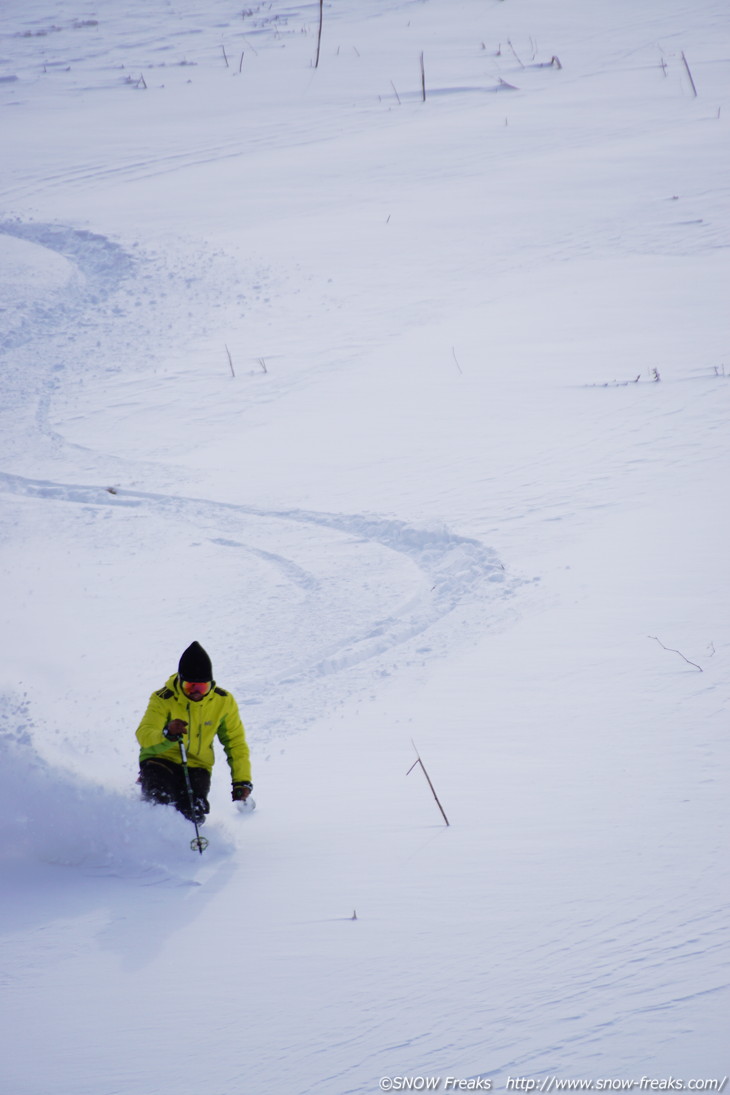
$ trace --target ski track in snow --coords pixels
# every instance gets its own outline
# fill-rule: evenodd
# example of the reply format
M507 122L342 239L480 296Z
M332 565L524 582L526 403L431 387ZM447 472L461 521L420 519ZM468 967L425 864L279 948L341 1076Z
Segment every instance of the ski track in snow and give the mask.
M64 485L0 473L0 482L7 493L35 499L69 502L83 506L109 506L115 508L147 508L183 519L196 529L209 523L229 530L237 516L327 528L344 535L350 542L363 544L363 569L367 571L367 550L374 544L401 555L418 569L423 593L403 607L398 614L375 619L361 631L344 637L324 660L283 681L267 681L261 692L267 692L276 685L320 677L388 653L401 644L422 634L462 603L479 599L480 591L488 596L512 592L520 582L516 579L508 580L495 552L475 540L440 531L413 528L403 522L370 516L323 514L302 511L274 512L236 504L98 487ZM307 591L323 586L328 574L317 575L300 567L295 561L227 537L211 538L213 544L249 552L272 564L287 580Z
M476 599L480 588L488 597L514 589L519 582L507 579L503 566L493 551L476 540L452 534L447 530L410 527L407 523L374 515L322 514L300 510L281 512L239 504L125 489L66 484L3 473L0 478L7 493L33 498L121 510L136 509L166 514L189 525L193 533L204 527L226 532L209 538L213 544L253 553L272 564L285 579L306 590L324 585L327 572L314 575L296 563L231 537L239 517L245 527L254 519L330 529L353 543L363 545L363 574L367 576L367 552L374 545L399 554L420 573L421 592L392 615L387 611L354 633L340 637L321 662L262 685L262 693L278 684L319 677L382 654L421 634L464 601ZM7 351L22 350L21 365L15 370L19 391L6 411L12 419L27 387L26 361L36 361L33 386L37 399L36 424L57 453L67 446L64 437L47 428L48 407L65 375L73 370L79 350L79 328L90 327L92 339L110 320L134 340L140 341L139 304L133 289L144 260L132 258L113 242L92 233L58 226L4 225L5 233L56 253L75 263L83 283L79 289L74 281L51 305L41 301L0 337ZM132 300L123 310L109 297L131 283ZM56 357L47 353L49 341L56 349Z

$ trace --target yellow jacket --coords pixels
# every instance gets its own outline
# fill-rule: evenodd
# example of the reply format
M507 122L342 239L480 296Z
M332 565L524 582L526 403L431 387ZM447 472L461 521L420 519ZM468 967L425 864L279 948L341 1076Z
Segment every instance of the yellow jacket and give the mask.
M216 735L223 746L231 772L232 782L251 780L249 751L235 698L223 689L215 687L199 701L192 701L182 693L178 674L169 678L164 687L152 694L145 714L136 732L137 739L141 747L140 761L156 757L181 763L180 746L164 737L163 730L173 719L183 719L187 724L187 731L183 739L190 767L198 767L211 771L215 761L213 742Z

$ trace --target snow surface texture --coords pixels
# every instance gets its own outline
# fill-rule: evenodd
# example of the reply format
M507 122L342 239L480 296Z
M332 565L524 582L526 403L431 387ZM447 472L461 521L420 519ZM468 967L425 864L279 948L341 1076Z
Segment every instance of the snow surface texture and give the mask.
M3 632L0 790L4 999L0 1075L7 1095L238 1095L245 1092L362 1095L420 1077L514 1089L515 1080L721 1081L727 1070L727 690L729 682L727 340L730 19L720 0L371 0L325 4L319 67L314 68L320 5L274 0L241 8L220 0L5 1L0 24L0 106L3 122L0 241ZM225 761L216 766L205 856L189 851L190 826L170 810L138 801L134 731L147 701L194 638L211 652L218 681L238 698L251 743L258 810L241 816L230 801ZM414 740L451 822L447 829L418 767Z

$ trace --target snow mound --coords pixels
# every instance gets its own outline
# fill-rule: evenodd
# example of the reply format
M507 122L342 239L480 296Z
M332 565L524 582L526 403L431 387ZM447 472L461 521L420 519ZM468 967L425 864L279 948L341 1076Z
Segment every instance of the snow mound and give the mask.
M83 286L84 278L75 263L55 250L38 243L0 231L0 347L8 348L23 340L22 332L34 318L54 311Z
M0 233L0 297L3 302L3 310L9 310L18 304L40 299L49 293L63 289L79 276L76 268L68 259L56 252L36 243Z
M72 333L77 329L80 317L89 308L97 308L131 269L131 261L123 249L104 236L62 225L15 222L0 223L0 348L8 350L21 345L42 331L48 336L65 325Z

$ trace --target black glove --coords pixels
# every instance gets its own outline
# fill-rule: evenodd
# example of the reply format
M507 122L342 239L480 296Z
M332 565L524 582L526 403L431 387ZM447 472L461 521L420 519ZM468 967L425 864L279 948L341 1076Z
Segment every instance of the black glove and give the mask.
M253 784L249 781L237 781L232 784L232 801L246 801L250 795L253 789Z
M177 743L186 732L187 728L187 724L184 720L176 719L166 725L163 730L163 735L172 742Z

